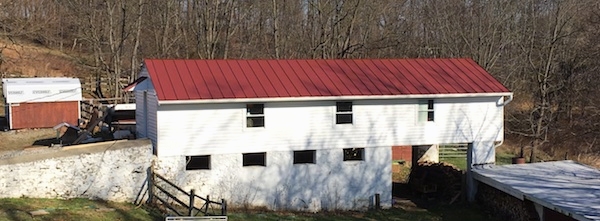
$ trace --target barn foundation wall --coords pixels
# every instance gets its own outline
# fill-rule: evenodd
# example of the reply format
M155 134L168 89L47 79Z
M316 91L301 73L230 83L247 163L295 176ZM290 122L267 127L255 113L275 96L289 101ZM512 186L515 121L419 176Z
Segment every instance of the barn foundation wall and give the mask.
M187 191L193 188L199 194L204 194L216 199L226 199L230 208L246 208L250 207L265 208L275 210L293 210L314 212L324 210L364 210L375 207L375 194L380 194L382 208L390 208L392 200L391 188L391 153L390 147L365 148L365 154L364 161L343 161L342 149L316 150L316 164L293 164L293 151L282 151L266 152L266 158L267 166L242 166L243 159L242 154L225 154L211 155L211 170L186 170L185 156L159 157L157 163L156 172L163 175Z
M99 143L65 147L63 149L36 154L23 155L10 158L0 159L0 197L7 198L27 197L34 198L82 198L99 199L120 202L133 202L139 195L146 181L147 174L146 170L150 166L153 159L152 146L149 140L132 140L130 141L114 141Z

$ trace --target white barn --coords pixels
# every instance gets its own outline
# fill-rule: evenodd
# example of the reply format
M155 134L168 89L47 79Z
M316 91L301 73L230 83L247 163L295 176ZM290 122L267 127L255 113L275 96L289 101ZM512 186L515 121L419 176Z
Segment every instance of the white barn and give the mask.
M495 163L495 146L503 140L503 106L512 99L512 93L471 59L395 59L321 60L167 60L153 59L145 61L139 77L148 78L135 86L137 132L138 138L151 138L157 157L157 172L173 180L182 187L215 197L227 199L230 206L255 206L278 210L282 209L305 210L365 209L374 206L375 195L380 195L382 208L390 207L392 203L391 146L429 146L445 143L470 143L469 165Z
M62 77L58 78L6 78L2 79L2 86L6 117L7 117L9 129L36 128L49 128L63 122L76 125L80 116L80 102L82 98L81 84L78 78L67 78Z

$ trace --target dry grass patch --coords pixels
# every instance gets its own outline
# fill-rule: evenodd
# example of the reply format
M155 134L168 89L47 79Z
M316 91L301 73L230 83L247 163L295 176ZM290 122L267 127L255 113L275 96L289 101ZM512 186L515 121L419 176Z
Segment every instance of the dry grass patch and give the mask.
M2 48L1 54L4 61L1 67L1 72L9 73L24 77L50 77L73 76L80 71L73 58L59 51L21 42L12 42L5 39L0 39L0 48Z
M5 132L0 132L0 151L6 151L21 150L27 147L31 147L36 140L47 139L56 137L56 130L51 128L49 129L36 129L16 130Z

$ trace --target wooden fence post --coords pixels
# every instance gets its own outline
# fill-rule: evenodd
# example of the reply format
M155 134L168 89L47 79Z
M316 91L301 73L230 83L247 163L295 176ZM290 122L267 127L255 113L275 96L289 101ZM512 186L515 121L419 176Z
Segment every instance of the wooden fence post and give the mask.
M211 202L209 196L210 195L207 195L206 200L206 206L204 214L206 215L208 213L208 209L210 206Z
M380 195L381 194L377 193L375 195L375 209L378 210L381 208L380 201Z
M188 216L193 216L193 211L194 205L195 191L196 190L192 189L190 191L189 197L189 201Z
M153 205L154 203L154 190L153 190L155 183L154 176L152 171L152 167L148 167L147 171L148 181L148 203Z
M221 199L221 215L226 216L227 214L226 207L227 209L227 203L225 199Z

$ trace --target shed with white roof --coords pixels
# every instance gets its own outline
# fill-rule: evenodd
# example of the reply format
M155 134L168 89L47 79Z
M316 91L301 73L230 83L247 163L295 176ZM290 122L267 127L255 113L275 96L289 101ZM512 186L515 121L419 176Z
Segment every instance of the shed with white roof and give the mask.
M2 89L8 126L11 129L36 128L48 128L64 122L72 125L76 125L80 116L80 102L82 98L81 84L79 78L6 78L2 80Z

